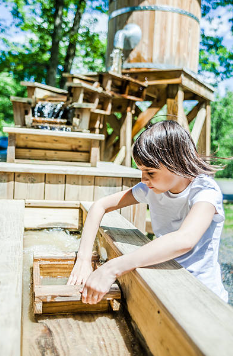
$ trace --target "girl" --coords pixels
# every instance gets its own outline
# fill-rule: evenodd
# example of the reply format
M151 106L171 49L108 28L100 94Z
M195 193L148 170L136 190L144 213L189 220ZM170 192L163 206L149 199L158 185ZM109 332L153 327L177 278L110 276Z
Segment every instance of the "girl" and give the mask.
M102 198L93 204L88 214L83 231L77 260L67 284L83 284L82 297L82 302L93 304L99 302L109 290L113 282L120 276L138 267L143 267L174 259L220 297L227 302L228 295L222 284L218 256L219 242L224 220L224 212L222 204L222 195L217 183L208 175L214 173L214 169L199 157L192 139L188 132L175 121L163 121L155 124L143 132L134 143L133 156L138 167L142 172L141 183L125 191ZM147 203L149 206L153 231L158 238L139 248L135 252L110 260L92 273L91 260L93 243L102 218L105 213L140 202Z

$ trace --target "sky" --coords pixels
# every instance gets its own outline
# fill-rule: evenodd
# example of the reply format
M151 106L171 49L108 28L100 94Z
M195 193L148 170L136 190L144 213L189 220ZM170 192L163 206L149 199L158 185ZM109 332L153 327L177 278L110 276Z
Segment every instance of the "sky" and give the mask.
M201 29L203 29L206 35L212 36L216 34L224 38L224 45L229 49L233 49L233 38L232 34L230 30L230 24L228 21L231 15L229 8L226 7L222 8L218 8L218 10L214 12L213 9L210 15L214 17L213 21L210 23L206 18L202 18L200 23ZM104 14L95 13L95 16L98 20L94 26L93 26L92 30L100 33L103 38L106 38L108 26L108 15ZM222 97L225 93L227 87L228 88L233 91L233 78L230 78L221 82L218 87L218 91ZM7 9L4 4L0 4L0 21L4 21L10 25L12 21L11 15ZM11 34L8 34L8 36L12 34L14 37L14 42L18 42L21 43L25 41L25 35L21 32L15 33L14 28L11 26ZM82 18L83 24L91 17L90 13L86 13ZM212 85L214 79L210 74L209 78L205 78L205 81Z

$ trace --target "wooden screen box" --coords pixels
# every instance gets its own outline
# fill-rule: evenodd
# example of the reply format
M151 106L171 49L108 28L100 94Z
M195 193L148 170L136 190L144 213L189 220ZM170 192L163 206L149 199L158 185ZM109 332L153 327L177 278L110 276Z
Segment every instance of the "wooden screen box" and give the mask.
M95 304L88 304L82 303L80 290L81 286L79 285L68 285L64 284L69 277L76 260L76 256L75 252L70 254L66 254L49 256L34 256L33 265L33 295L34 299L33 304L34 310L34 314L55 314L89 312L104 312L114 310L119 310L121 295L118 285L114 283L109 291L99 303ZM92 266L94 270L100 265L99 261L99 257L97 254L93 254L92 259ZM61 281L61 284L53 284L53 279L57 282Z

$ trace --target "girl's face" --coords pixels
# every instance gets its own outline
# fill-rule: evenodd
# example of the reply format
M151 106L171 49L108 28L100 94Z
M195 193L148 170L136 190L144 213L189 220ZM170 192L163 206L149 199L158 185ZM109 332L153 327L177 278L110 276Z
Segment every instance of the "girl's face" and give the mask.
M161 164L159 169L152 168L144 166L137 166L142 172L142 176L141 181L145 184L157 194L163 193L169 191L172 193L177 194L183 191L190 183L192 179L185 178L177 175L169 171L166 167Z

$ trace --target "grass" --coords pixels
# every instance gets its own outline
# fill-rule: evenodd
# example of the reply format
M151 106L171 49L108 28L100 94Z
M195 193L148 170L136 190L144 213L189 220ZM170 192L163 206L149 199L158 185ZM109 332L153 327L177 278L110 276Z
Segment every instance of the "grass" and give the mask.
M224 231L228 231L228 233L230 229L231 230L233 231L233 203L224 203L225 219L224 227Z

